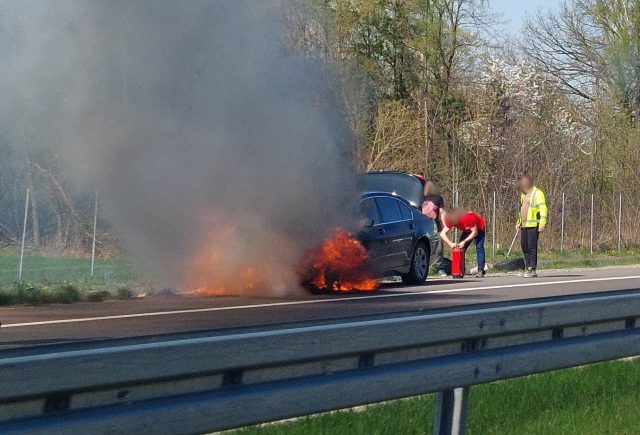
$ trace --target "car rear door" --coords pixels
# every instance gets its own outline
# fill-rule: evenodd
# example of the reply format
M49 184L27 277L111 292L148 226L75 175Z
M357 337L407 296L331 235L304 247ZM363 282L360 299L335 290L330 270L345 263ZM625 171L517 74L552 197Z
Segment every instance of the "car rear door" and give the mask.
M358 216L372 225L361 228L358 232L357 238L363 245L367 251L372 267L379 272L384 272L383 260L384 248L386 245L386 233L381 222L381 217L377 206L373 198L366 198L360 202L358 209Z
M411 246L413 237L413 231L409 232L411 221L404 219L400 207L402 204L396 199L392 197L380 196L375 198L377 204L380 212L385 240L381 255L381 263L386 271L400 269L406 266L407 262L407 252L411 250Z
M418 238L416 228L416 223L414 219L414 214L410 207L401 201L398 201L402 217L402 225L401 227L404 232L403 245L402 247L405 254L405 265L409 266L410 265L414 247Z

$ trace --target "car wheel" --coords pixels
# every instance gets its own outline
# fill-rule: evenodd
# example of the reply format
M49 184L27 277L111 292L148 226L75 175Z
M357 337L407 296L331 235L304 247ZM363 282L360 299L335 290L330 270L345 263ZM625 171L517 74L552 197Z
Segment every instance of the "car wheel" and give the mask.
M403 283L413 285L418 285L424 283L428 275L430 256L427 246L422 240L416 246L412 256L410 269L408 273L401 275Z

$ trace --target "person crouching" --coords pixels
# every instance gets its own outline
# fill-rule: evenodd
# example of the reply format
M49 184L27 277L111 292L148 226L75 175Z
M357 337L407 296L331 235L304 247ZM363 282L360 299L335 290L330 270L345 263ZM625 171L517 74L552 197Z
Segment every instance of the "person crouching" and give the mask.
M462 249L466 254L466 250L472 241L475 241L478 265L477 278L484 277L485 273L485 251L484 247L485 235L485 221L483 217L476 213L458 208L444 210L441 214L442 224L443 228L440 232L441 239L452 249ZM461 233L459 240L456 244L449 238L449 234L452 228L458 229Z

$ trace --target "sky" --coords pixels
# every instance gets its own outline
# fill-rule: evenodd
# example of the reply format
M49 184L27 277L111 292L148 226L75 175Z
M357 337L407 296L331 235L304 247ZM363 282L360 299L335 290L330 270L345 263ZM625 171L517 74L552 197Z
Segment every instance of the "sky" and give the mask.
M521 28L525 18L529 14L535 13L539 9L546 10L556 8L563 0L489 0L490 7L495 11L503 14L503 18L505 22L505 28L512 33L517 33Z

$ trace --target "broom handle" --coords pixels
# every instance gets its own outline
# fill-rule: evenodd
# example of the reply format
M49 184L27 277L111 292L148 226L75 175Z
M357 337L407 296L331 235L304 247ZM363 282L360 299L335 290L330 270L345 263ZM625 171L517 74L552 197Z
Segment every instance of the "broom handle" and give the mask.
M508 257L506 258L510 257L510 255L516 240L519 232L519 230L516 230L516 232L512 241L510 247L506 256Z

